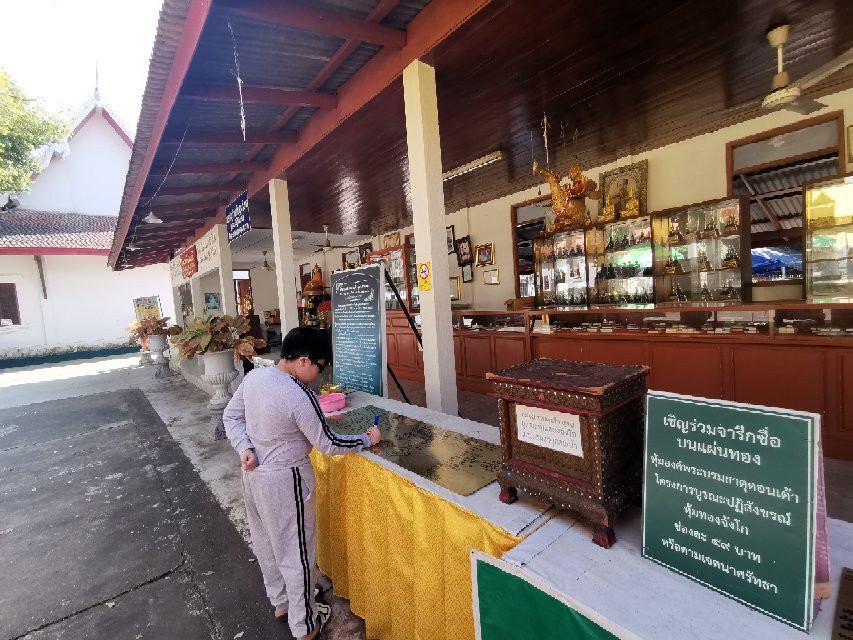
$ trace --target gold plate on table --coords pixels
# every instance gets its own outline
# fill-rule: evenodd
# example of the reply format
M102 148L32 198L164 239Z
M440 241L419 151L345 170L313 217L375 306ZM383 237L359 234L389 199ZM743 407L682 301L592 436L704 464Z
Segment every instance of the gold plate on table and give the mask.
M339 433L352 435L364 432L374 421L374 416L379 415L383 438L379 444L370 449L371 452L459 495L468 496L494 481L501 462L501 452L499 446L372 406L365 406L329 419L331 428Z

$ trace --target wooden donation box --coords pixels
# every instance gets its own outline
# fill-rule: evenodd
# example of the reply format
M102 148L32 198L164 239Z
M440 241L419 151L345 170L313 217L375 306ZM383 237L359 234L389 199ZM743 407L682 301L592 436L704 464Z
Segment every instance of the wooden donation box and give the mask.
M518 488L552 501L555 505L574 510L596 526L592 541L608 549L616 540L612 525L613 518L634 498L640 495L643 452L643 425L647 367L547 359L538 359L487 375L499 403L502 464L497 476L501 489L500 499L506 503L516 502Z

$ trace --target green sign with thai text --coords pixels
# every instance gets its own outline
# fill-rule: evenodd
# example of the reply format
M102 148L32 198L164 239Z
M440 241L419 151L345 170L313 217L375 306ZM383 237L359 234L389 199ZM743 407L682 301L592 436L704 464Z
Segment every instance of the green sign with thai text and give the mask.
M813 620L815 525L819 415L652 391L647 396L643 500L643 552L644 556L791 626L808 631Z

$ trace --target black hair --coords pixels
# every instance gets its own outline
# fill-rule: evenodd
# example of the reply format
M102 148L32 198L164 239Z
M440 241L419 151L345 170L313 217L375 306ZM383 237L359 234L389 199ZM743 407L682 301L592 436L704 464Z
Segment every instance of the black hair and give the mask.
M332 360L332 350L329 336L327 330L309 327L298 327L289 331L283 339L280 356L285 360L293 360L305 356L315 362L323 360L330 364Z

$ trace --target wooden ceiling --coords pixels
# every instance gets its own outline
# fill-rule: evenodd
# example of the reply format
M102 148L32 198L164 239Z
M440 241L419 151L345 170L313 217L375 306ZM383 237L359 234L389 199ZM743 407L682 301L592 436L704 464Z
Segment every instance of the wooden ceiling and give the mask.
M572 3L556 0L493 0L430 52L425 60L436 67L443 164L445 171L500 148L505 153L504 161L445 182L445 203L448 212L523 190L538 181L530 172L531 158L545 159L540 121L548 113L550 163L563 169L576 157L586 166L594 166L756 116L775 69L775 55L763 36L769 22L782 11L793 26L785 57L792 78L800 77L853 45L853 3L843 0L716 0ZM288 95L286 106L281 95L254 94L246 108L247 125L253 137L246 144L239 140L239 106L225 99L198 101L211 91L224 92L226 59L195 56L185 86L191 90L175 104L154 162L162 174L146 180L140 204L175 208L173 233L144 229L161 256L176 248L192 231L221 211L222 202L287 148L319 111L330 107L347 76L331 69L332 61L351 75L382 47L394 46L392 30L401 33L421 5L390 0L341 2L327 8L364 23L380 24L390 16L397 22L378 33L363 35L382 42L363 46L358 40L311 36L297 47L273 37L280 25L269 25L244 12L231 20L242 52L241 73L255 85L269 84L272 65L293 66L293 56L315 55L317 68L295 67L286 80L279 73L276 85L312 95ZM402 87L398 79L293 163L286 172L294 229L317 232L328 222L335 233L374 234L411 224ZM233 56L224 13L211 12L198 51ZM186 135L174 169L163 183L162 172L168 167L184 131ZM213 7L226 12L240 3L218 0ZM162 182L158 196L146 202ZM255 33L262 44L251 45ZM208 193L193 191L204 185Z

